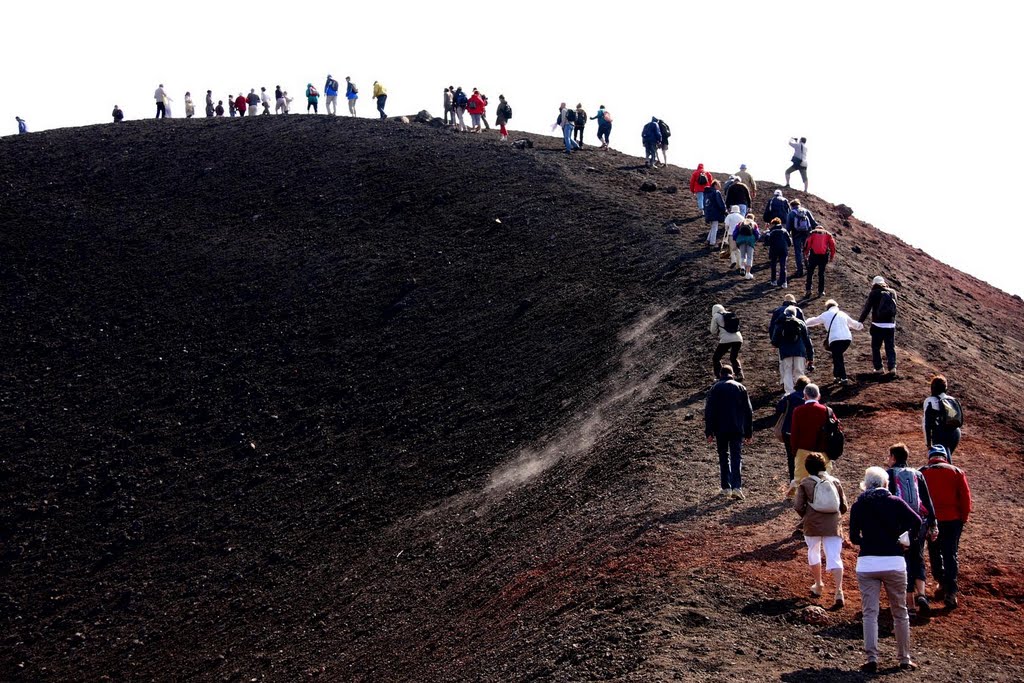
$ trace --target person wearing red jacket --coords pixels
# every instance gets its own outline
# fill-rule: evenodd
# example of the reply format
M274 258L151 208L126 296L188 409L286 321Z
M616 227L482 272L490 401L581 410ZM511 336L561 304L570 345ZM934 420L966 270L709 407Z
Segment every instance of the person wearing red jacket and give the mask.
M795 408L792 412L790 442L791 451L795 453L795 476L790 485L793 489L808 476L805 464L806 456L813 452L820 453L824 459L827 472L832 473L832 463L823 448L821 430L828 418L829 409L820 402L820 390L816 384L808 384L804 389L804 404Z
M248 104L245 96L241 92L235 100L235 105L236 109L241 117L245 116Z
M972 510L972 497L965 473L960 469L950 464L948 452L943 445L934 445L929 452L929 464L920 470L924 476L932 501L938 525L938 537L934 539L929 536L927 544L932 573L940 585L934 599L942 599L950 610L958 607L958 550L961 534Z
M710 171L705 171L703 163L700 163L691 176L690 183L690 190L695 195L698 209L702 212L704 211L704 190L712 185L714 178Z
M466 110L471 116L472 125L471 132L482 132L481 123L481 119L485 109L485 104L478 90L474 88L472 96L468 100Z
M820 226L810 232L804 245L804 258L807 264L805 298L809 298L811 294L812 277L816 268L818 271L818 297L823 296L825 292L825 273L826 265L834 259L836 252L836 245L833 235Z

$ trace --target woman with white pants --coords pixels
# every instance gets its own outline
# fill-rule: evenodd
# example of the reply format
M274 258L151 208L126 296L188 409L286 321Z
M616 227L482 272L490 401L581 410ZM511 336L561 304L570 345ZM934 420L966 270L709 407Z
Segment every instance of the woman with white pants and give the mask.
M794 502L794 508L803 519L802 525L805 541L808 548L808 561L814 581L810 589L813 597L820 597L823 591L821 552L824 547L827 570L832 573L835 581L834 609L842 608L845 603L842 585L843 578L841 522L841 515L847 512L847 501L840 481L826 472L826 462L819 453L810 453L804 461L809 475L799 483Z

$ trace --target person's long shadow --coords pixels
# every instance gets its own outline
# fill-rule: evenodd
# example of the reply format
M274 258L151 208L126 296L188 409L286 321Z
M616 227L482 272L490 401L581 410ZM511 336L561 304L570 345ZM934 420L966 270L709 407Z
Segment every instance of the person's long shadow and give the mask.
M726 521L729 524L737 526L744 526L756 524L775 518L784 513L790 506L788 501L783 500L739 509L732 514Z
M793 560L797 555L802 544L801 540L787 537L765 545L726 558L726 562L785 562Z
M859 671L853 671L841 669L834 667L821 667L817 668L807 668L792 672L784 673L779 678L785 683L851 683L868 681L880 675L887 675L900 672L897 666L890 669L879 670L877 674L870 675Z

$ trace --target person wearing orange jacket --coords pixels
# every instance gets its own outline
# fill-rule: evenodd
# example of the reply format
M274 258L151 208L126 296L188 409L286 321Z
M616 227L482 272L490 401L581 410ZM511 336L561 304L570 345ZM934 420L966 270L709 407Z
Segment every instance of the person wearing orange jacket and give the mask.
M823 296L825 292L825 272L827 264L834 259L836 252L836 245L833 235L827 231L821 225L810 232L804 246L804 259L807 264L805 298L809 298L811 294L812 277L816 269L818 270L818 297Z
M481 118L485 109L485 104L478 90L474 88L471 96L468 100L466 107L466 111L470 114L472 123L471 132L482 132L481 123Z
M714 178L710 171L705 171L703 163L700 163L691 176L690 183L690 190L696 197L697 206L700 211L704 212L704 190L712 185Z
M940 585L935 595L936 600L944 600L946 607L952 610L958 606L958 548L961 535L972 511L972 498L966 476L963 471L949 463L949 455L945 447L937 444L928 452L929 464L920 470L924 477L932 500L938 527L938 538L928 537L928 552L933 575Z

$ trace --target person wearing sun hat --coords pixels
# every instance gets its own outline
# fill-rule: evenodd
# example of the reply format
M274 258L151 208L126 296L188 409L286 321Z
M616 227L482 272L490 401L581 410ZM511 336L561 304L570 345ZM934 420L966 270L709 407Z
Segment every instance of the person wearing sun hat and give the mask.
M881 351L883 344L885 348L886 366L889 374L895 376L897 363L895 348L895 334L898 296L896 292L890 288L882 276L878 275L873 278L871 291L857 321L863 322L870 312L872 321L870 330L872 351L872 359L875 372L881 373L883 369Z
M735 174L739 179L742 182L746 185L749 190L752 204L756 198L757 192L757 184L752 175L747 170L747 165L743 162L740 166L740 170ZM780 217L781 221L784 217Z

